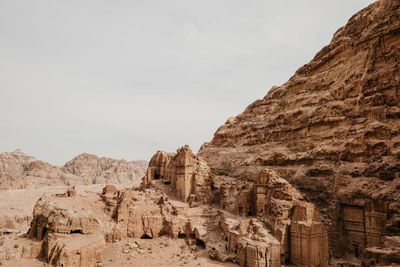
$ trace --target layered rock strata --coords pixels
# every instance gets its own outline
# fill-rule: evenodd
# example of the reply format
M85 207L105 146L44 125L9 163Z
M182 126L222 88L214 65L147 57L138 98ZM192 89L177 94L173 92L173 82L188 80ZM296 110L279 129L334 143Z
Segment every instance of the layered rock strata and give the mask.
M400 2L396 0L382 0L374 3L351 17L347 24L335 33L330 44L325 47L307 64L302 67L284 85L273 87L264 98L249 105L240 115L229 119L216 132L212 141L203 145L199 152L214 172L227 174L232 177L254 181L260 171L266 168L272 169L298 189L311 202L316 204L322 215L324 224L329 228L329 241L332 256L341 257L348 253L360 258L365 248L382 246L382 236L400 236L400 68Z

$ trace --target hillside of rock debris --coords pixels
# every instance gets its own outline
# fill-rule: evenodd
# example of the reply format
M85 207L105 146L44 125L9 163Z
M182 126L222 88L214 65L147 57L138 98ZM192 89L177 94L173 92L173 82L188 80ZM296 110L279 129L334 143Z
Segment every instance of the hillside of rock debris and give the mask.
M61 167L52 165L25 154L20 150L14 150L16 151L0 153L0 190L34 188L39 188L44 186L65 185L115 184L130 186L137 186L139 185L147 167L147 161L141 160L128 162L124 160L117 160L104 157L100 158L95 155L84 153L74 158Z
M292 78L281 86L272 87L265 97L252 103L239 115L229 119L216 131L213 140L203 145L199 153L215 172L254 181L260 171L265 168L273 169L305 195L306 199L317 205L329 230L331 254L338 257L349 251L357 257L369 246L379 246L381 235L400 236L400 0L382 0L374 3L352 16L346 25L335 33L329 45L325 47L307 64L298 69Z

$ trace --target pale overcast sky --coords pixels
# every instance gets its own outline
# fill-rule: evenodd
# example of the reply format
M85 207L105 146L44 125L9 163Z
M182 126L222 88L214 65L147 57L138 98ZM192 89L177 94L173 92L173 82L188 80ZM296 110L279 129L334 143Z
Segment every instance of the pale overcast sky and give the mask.
M309 61L324 46L328 44L334 32L356 12L374 1L356 0L285 0L279 1L261 0L36 0L0 0L0 152L21 149L26 153L54 164L61 165L73 157L84 152L126 160L149 159L158 150L174 151L182 145L189 144L195 153L202 143L211 140L216 129L230 117L239 114L248 104L264 96L272 86L282 84L294 74L295 70Z

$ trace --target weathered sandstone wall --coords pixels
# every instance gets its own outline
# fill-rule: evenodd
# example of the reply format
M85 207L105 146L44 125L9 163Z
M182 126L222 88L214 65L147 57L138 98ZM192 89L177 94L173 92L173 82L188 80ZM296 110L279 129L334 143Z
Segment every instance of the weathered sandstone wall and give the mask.
M260 171L267 167L276 171L306 196L307 200L316 204L322 215L324 224L329 227L331 255L339 257L349 251L358 258L366 247L381 246L382 235L400 235L400 28L400 2L396 0L380 0L354 15L347 24L335 33L331 42L325 47L307 64L302 67L284 85L273 87L264 98L256 101L248 106L243 113L226 121L216 132L212 141L203 145L199 153L215 173L222 172L230 176L254 181Z

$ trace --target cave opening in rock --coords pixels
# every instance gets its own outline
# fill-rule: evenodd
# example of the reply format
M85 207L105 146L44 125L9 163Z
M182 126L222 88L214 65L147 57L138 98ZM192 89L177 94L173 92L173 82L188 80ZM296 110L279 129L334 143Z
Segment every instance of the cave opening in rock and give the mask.
M204 242L205 241L199 240L201 239L196 239L196 245L204 249L206 248L206 246Z
M147 234L143 234L141 237L141 239L151 239L153 238L148 235Z
M8 235L12 233L12 231L8 230L3 230L3 232L1 232L5 235ZM0 235L1 235L1 234L0 233Z
M179 233L178 236L178 238L186 238L186 234Z
M164 181L165 186L166 185L170 185L172 183L169 181Z
M43 240L48 230L47 226L46 228L45 226L42 231L42 240Z
M154 176L154 180L156 180L160 179L160 175L157 173L155 173Z
M80 229L74 229L76 230L72 230L71 229L70 234L80 233L78 234L83 234L82 230Z

